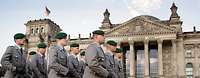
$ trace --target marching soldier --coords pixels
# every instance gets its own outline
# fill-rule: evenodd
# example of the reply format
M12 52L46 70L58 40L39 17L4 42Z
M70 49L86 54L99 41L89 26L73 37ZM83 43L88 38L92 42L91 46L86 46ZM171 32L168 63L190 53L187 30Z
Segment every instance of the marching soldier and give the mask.
M87 65L84 72L83 78L110 78L111 75L109 66L107 65L105 55L103 49L101 48L101 44L103 44L105 39L104 34L104 32L100 30L97 30L91 33L93 33L93 43L92 43L87 47L85 56L85 60Z
M107 59L109 60L107 61L109 65L112 69L112 74L113 74L112 78L118 78L118 73L119 72L115 71L116 64L115 61L115 57L117 45L117 42L113 41L114 40L110 40L105 43L107 44L106 47L108 51L105 53Z
M32 56L31 59L31 64L33 67L32 66L33 72L32 78L48 78L47 75L47 63L45 59L46 47L48 46L44 43L39 43L37 46L38 50L37 48L37 53Z
M57 44L53 46L50 47L49 52L49 60L48 58L49 64L48 69L49 73L48 74L48 78L67 78L67 74L69 73L69 68L67 64L68 64L67 60L68 54L67 56L67 52L64 48L65 45L66 47L67 43L67 34L62 32L60 32L56 34L55 39L56 37L56 42Z
M70 65L69 63L69 67L74 71L72 74L71 73L69 77L72 78L81 78L80 72L79 69L79 64L78 55L80 51L79 50L79 44L75 43L72 43L70 46L70 51L69 60L68 58Z
M18 33L14 35L14 40L16 44L17 45L12 46L8 46L8 49L7 47L6 51L2 57L1 62L2 66L6 69L6 73L4 77L7 78L27 78L31 77L27 74L28 69L27 71L27 64L26 66L27 60L27 53L23 48L23 46L25 42L25 35L21 33Z
M123 57L122 50L121 48L117 48L116 51L115 59L115 63L116 67L115 66L115 71L118 72L118 77L120 78L124 78L123 66L122 57Z

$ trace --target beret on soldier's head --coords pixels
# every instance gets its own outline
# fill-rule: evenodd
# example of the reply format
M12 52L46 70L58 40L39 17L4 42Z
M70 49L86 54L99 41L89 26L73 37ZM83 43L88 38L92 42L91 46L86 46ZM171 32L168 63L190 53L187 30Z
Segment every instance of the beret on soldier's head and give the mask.
M29 55L35 55L37 53L35 51L31 51L30 53L29 51Z
M117 48L116 51L116 53L122 53L122 51L123 53L122 48Z
M107 41L107 44L114 46L117 46L117 42L113 41L114 40L111 40Z
M58 32L55 36L56 39L65 39L67 36L67 34L63 32Z
M73 43L69 46L72 47L79 47L79 44L75 43Z
M104 31L100 30L96 30L92 32L94 36L94 34L100 35L104 35L105 34Z
M85 51L82 51L80 54L80 56L85 56Z
M18 33L14 35L14 39L21 39L25 38L25 35L21 33Z
M42 42L43 43L40 43L36 46L39 48L46 48L48 46L46 44Z

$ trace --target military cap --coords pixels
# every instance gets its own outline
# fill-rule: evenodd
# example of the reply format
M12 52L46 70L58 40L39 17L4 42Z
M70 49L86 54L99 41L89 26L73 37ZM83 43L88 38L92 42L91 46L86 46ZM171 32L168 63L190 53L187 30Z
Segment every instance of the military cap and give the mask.
M46 44L42 42L43 43L40 43L36 46L39 48L46 48L48 46Z
M75 43L73 43L69 46L72 47L79 47L79 44Z
M82 51L80 54L80 56L85 56L85 51Z
M14 35L14 39L21 39L25 38L25 35L21 33L18 33Z
M117 42L113 41L114 40L111 40L107 41L107 44L114 46L117 46Z
M57 39L65 39L67 36L67 34L63 32L58 32L55 37Z
M29 55L33 55L37 53L35 51L31 51L30 53L29 51Z
M91 33L99 35L104 35L105 34L104 31L100 30L96 30Z
M116 51L116 53L122 53L123 52L122 48L117 48Z

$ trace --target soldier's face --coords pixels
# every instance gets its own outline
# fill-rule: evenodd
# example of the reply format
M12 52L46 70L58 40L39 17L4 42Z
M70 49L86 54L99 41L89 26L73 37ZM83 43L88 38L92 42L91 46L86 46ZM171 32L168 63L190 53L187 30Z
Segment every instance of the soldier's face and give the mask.
M123 55L122 53L118 53L116 54L118 58L118 59L122 59Z
M79 51L79 47L75 47L71 48L71 51L75 54L79 54L80 50Z
M67 38L63 39L60 39L59 42L64 46L66 46L68 42Z
M103 44L105 40L105 39L104 35L97 35L97 38L101 44Z
M17 39L15 40L16 44L20 45L24 45L25 41L25 38L21 39Z
M108 47L110 51L115 52L116 50L116 46L113 46L108 44Z
M38 48L38 50L41 54L45 54L46 52L46 48Z

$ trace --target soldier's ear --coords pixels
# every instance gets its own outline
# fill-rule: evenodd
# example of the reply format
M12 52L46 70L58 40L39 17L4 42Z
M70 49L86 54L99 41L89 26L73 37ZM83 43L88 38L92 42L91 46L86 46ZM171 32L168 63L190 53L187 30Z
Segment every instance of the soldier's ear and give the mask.
M93 34L93 39L97 37L97 35L95 34Z

